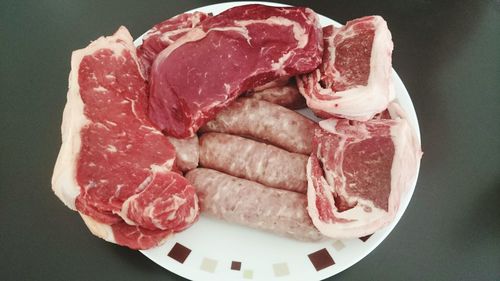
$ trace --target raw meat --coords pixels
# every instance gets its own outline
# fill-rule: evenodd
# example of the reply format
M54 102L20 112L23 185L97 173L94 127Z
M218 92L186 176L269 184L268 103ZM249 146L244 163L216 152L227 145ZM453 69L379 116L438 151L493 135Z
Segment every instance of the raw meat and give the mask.
M309 159L307 167L308 183L308 210L314 224L323 235L338 239L360 237L370 234L391 222L394 218L400 205L400 201L414 182L418 169L421 156L420 143L405 119L403 111L396 104L392 104L389 109L393 119L381 119L362 122L334 118L320 122L320 128L315 131L313 142L313 153Z
M306 165L308 158L306 155L289 152L271 145L265 144L241 137L232 135L217 133L207 133L200 136L200 162L201 166L218 170L234 176L258 182L264 185L271 187L293 191L306 194L307 189Z
M185 172L195 168L198 166L199 158L199 145L198 138L195 134L195 136L189 138L183 139L179 139L172 137L167 137L171 143L175 148L176 154L176 166L183 172Z
M264 100L287 108L292 109L300 109L306 107L306 103L304 97L299 93L298 89L294 80L293 80L286 84L268 88L257 91L251 91L245 95L255 99Z
M150 29L144 36L142 40L142 44L137 49L137 54L148 78L150 70L152 63L159 53L175 41L197 26L204 20L210 16L200 12L195 12L193 13L187 13L181 14L157 24Z
M200 206L204 214L231 222L300 240L309 241L316 241L324 238L313 225L306 211L307 200L305 195L289 191L270 188L257 183L228 175L211 169L197 168L187 173L186 177L195 187L200 199Z
M217 132L233 134L247 137L269 143L291 152L306 154L310 154L312 150L312 137L315 129L319 125L294 111L272 103L260 100L245 98L239 98L216 116L214 120L208 122L201 130L204 132Z
M134 245L133 249L147 249L163 243L167 239L169 238L171 231L166 231L150 230L137 226L133 226L129 225L123 221L116 223L111 226L97 221L90 217L80 213L81 217L92 234L105 240L112 243L117 243L121 245Z
M321 66L312 73L297 77L297 82L300 91L306 99L307 105L321 117L325 118L333 116L355 120L364 121L371 119L374 115L386 109L395 96L391 78L391 57L393 46L390 32L385 21L379 16L369 16L349 21L344 27L338 28L328 26L324 28L324 46L325 50Z
M265 90L271 88L284 86L288 84L290 79L289 77L282 77L277 79L260 86L256 87L252 90L250 91L255 92L257 92Z
M170 171L175 160L175 150L166 137L152 125L147 116L147 92L146 82L142 75L132 38L125 27L121 27L113 36L99 38L84 49L73 52L66 107L63 114L62 131L62 144L54 170L52 181L52 186L55 193L68 207L81 213L92 232L99 233L108 241L136 249L143 249L156 246L172 233L184 229L193 223L198 215L197 197L192 186L180 175Z
M149 115L152 121L168 135L180 138L193 136L198 128L214 117L216 113L225 107L240 94L281 77L287 77L312 71L320 64L322 51L322 34L316 14L311 9L291 7L281 8L258 5L246 5L235 7L208 19L176 41L159 54L152 67L149 106Z

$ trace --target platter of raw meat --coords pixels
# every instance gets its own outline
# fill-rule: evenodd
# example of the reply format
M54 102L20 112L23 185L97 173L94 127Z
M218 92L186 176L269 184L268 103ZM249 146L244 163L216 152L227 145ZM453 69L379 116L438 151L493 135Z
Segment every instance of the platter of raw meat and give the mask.
M405 211L415 188L422 154L418 121L410 96L400 78L392 68L392 37L386 22L381 16L366 16L341 24L306 7L293 7L267 2L232 2L201 7L158 23L135 40L123 25L112 35L99 38L72 54L67 99L61 124L62 142L52 178L52 189L65 205L79 214L92 234L107 241L137 250L165 269L192 280L321 280L345 270L366 256L389 235Z

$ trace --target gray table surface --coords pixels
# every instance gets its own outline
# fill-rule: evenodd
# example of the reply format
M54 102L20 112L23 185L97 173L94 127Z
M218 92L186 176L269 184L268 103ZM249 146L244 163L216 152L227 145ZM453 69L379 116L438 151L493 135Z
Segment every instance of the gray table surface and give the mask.
M341 22L365 15L380 14L388 21L395 45L393 64L411 94L420 122L424 154L416 192L403 218L386 240L367 257L346 271L327 280L500 280L500 4L499 0L471 1L351 1L287 1L294 5L307 5L322 14ZM53 194L50 188L50 178L60 143L60 125L62 110L65 103L71 51L83 47L98 36L114 32L119 25L126 25L134 36L139 36L153 24L189 9L214 3L209 1L9 1L0 1L0 92L1 155L0 174L0 280L185 280L156 265L138 252L104 242L89 234L79 216L67 209Z

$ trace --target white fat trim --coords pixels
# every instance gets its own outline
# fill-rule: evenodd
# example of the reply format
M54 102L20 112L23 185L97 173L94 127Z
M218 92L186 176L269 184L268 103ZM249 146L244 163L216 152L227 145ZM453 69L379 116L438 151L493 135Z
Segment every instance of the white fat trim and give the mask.
M306 166L307 184L307 203L308 201L307 210L309 215L312 220L314 226L315 225L318 229L318 227L321 223L320 219L319 218L319 213L316 204L316 191L313 183L312 172L312 161L310 156L309 158Z
M392 218L386 215L387 213L378 209L372 209L372 212L370 216L365 215L362 207L355 208L341 213L338 212L334 204L330 205L332 206L335 217L340 218L344 216L348 219L354 218L355 220L349 222L335 223L325 223L319 219L319 213L315 203L316 201L316 191L313 184L312 175L311 158L309 158L306 168L307 169L308 185L307 195L308 203L308 213L317 229L324 235L332 238L341 239L361 237L372 233L392 220ZM381 216L385 216L387 220L380 220ZM346 217L345 212L350 212Z
M117 213L127 224L132 225L137 225L133 221L128 218L128 211L130 207L131 202L133 202L146 188L154 179L155 175L158 173L167 173L171 170L174 160L172 159L165 162L164 164L160 165L153 164L150 167L151 174L146 178L144 180L136 189L138 192L126 199L122 205L121 210Z
M334 93L335 99L329 100L319 99L315 96L304 95L310 107L328 112L337 116L360 121L366 121L372 118L376 114L386 109L389 103L394 99L395 95L394 87L391 74L391 54L393 47L391 35L386 23L381 17L375 15L373 23L375 29L370 62L370 73L367 85L355 87L344 91ZM309 88L313 88L319 92L319 95L332 96L331 89L324 89L314 82L311 75L305 83L309 83ZM329 48L332 54L332 58L331 62L334 63L335 55L335 49ZM328 39L333 41L333 37Z
M92 234L109 242L117 244L111 227L111 226L108 225L97 221L92 218L81 213L79 213Z
M394 192L389 199L389 207L390 211L397 211L399 206L399 201L402 195L407 193L416 179L422 155L421 147L415 132L404 117L406 115L398 105L391 105L390 109L394 111L398 111L398 115L395 120L399 123L392 127L390 133L395 147L395 151L392 168L391 169L391 191L395 191ZM397 202L398 204L394 205L393 202Z
M136 223L128 218L128 211L130 207L131 202L133 202L146 188L152 181L155 177L153 175L149 175L137 188L136 190L138 191L137 193L131 196L124 201L121 208L119 212L115 213L118 215L129 225L136 225Z
M121 54L123 50L131 50L132 55L135 56L135 48L132 42L132 37L126 28L122 26L118 30L114 35L106 37L101 37L91 43L85 48L73 52L71 60L71 70L68 81L69 86L67 96L67 101L64 110L61 128L62 138L62 144L55 165L52 178L52 189L62 202L72 210L76 210L75 201L80 192L80 188L76 180L76 173L78 160L81 144L80 133L83 127L87 125L89 121L84 114L84 105L79 92L78 75L80 65L83 58L88 55L91 55L100 49L109 49L117 54Z
M190 18L191 24L191 28L195 27L196 26L200 23L201 19L201 16L206 14L200 13L193 13L191 19Z
M250 42L251 38L248 32L247 28L243 27L220 27L216 28L212 28L207 31L207 33L209 33L215 31L223 32L226 31L233 31L238 33L244 37L249 45L251 45Z
M205 33L202 29L198 27L199 28L194 28L183 36L174 42L162 51L159 53L152 66L152 69L156 69L162 64L165 59L167 59L172 52L179 47L187 43L199 40L205 37L207 33Z
M306 7L305 10L306 15L307 13L307 23L311 25L318 26L316 27L321 27L319 18L318 14L311 9Z
M395 149L394 159L391 170L391 189L388 200L388 211L376 207L372 201L356 196L348 195L345 191L345 186L335 187L335 192L348 199L349 203L356 203L356 206L348 210L342 212L338 212L334 204L329 200L335 219L343 219L349 221L336 223L321 221L318 216L318 212L315 206L316 198L316 191L313 186L311 166L311 160L309 160L307 168L308 182L308 199L310 204L308 208L314 224L323 235L338 239L358 237L370 234L382 227L390 223L394 218L398 209L402 195L407 192L413 182L421 153L419 147L411 147L415 142L416 137L412 133L405 119L400 118L404 113L398 105L391 105L390 110L394 112L396 124L391 127L391 137L394 143ZM320 122L320 126L324 129L334 133L338 133L336 129L337 121L332 119ZM327 176L331 173L335 176L344 175L340 165L339 170L325 172ZM337 154L333 160L337 162L342 161ZM334 184L333 179L327 180L330 185ZM345 177L340 182L345 185ZM338 150L343 151L342 144ZM323 178L321 178L322 183L325 184ZM365 211L369 208L370 212Z
M289 19L282 17L278 17L274 16L266 19L258 20L243 20L235 21L234 23L241 26L247 26L253 24L268 24L286 26L291 26L293 31L294 37L297 42L297 48L304 48L308 42L308 38L306 30L298 23Z
M176 31L182 30L182 32L190 30L192 28L196 26L200 23L201 19L201 16L205 14L202 13L194 13L189 15L192 16L185 22L191 22L191 27L176 29L162 33L160 29L165 26L158 27L154 27L149 31L147 33L143 38L143 42L148 39L154 35L159 35L161 34L161 38L162 36L163 38L164 34L174 35L180 33L182 33ZM179 15L175 16L169 20L173 21L177 18L184 15L184 14ZM170 23L168 26L172 26Z
M288 52L281 57L279 58L278 62L273 63L271 64L272 68L278 75L283 76L287 74L288 73L284 70L283 66L288 59L293 55L291 54L296 52L292 51L289 51L291 52Z
M230 85L226 83L224 83L224 87L227 95L228 94L230 93Z
M174 42L175 41L169 38L171 37L182 33L186 33L189 32L192 28L193 27L189 27L187 28L176 29L169 31L165 32L160 36L160 40L166 43L170 44Z

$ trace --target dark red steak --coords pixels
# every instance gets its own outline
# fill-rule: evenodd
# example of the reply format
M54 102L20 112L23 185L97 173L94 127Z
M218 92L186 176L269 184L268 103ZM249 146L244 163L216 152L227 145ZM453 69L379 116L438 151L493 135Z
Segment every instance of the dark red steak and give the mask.
M137 49L137 54L144 68L146 74L149 74L151 66L159 53L175 41L187 33L194 27L198 26L202 21L209 17L207 14L199 12L192 13L186 13L178 15L155 25L146 33L142 39L142 44Z
M149 108L149 115L152 121L168 135L180 138L190 137L204 124L239 95L246 91L282 77L288 77L314 70L321 63L322 47L322 34L316 14L308 8L279 8L260 5L247 5L233 8L206 20L160 53L152 66Z

